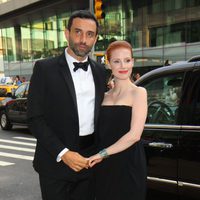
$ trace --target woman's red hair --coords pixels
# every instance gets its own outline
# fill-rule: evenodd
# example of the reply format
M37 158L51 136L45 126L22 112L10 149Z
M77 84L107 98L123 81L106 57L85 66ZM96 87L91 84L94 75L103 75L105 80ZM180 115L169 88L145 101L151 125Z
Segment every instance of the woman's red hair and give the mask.
M132 56L133 58L132 48L131 44L126 41L115 41L111 43L110 43L106 51L107 59L109 62L111 58L111 56L113 51L120 48L125 48L130 50Z

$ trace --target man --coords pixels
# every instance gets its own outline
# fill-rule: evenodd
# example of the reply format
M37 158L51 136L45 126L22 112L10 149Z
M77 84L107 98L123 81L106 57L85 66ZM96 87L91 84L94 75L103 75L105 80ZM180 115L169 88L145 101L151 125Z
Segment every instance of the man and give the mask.
M30 124L30 130L37 139L37 144L33 164L34 168L39 174L40 184L43 200L92 200L94 197L92 169L88 169L88 162L87 158L94 153L93 151L95 147L96 135L94 131L96 124L99 110L105 89L105 69L99 64L89 58L88 55L97 39L98 29L98 23L95 17L88 11L76 11L71 16L69 20L65 35L69 45L61 56L44 60L37 61L31 78L28 101L28 117Z

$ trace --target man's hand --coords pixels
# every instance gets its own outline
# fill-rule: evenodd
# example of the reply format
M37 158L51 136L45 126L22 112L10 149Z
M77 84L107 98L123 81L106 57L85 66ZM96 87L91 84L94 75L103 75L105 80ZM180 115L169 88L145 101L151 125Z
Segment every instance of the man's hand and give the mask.
M80 155L79 153L71 151L67 151L61 158L63 162L67 165L72 169L77 172L78 172L84 168L88 169L89 165L88 163L88 159Z

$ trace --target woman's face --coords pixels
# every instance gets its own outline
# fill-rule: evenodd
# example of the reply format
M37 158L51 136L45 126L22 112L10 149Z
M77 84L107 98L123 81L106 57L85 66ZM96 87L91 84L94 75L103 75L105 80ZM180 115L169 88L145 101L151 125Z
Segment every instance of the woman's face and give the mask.
M108 63L109 67L110 67L115 78L123 80L131 78L130 77L132 72L132 68L134 63L134 61L131 54L130 49L124 48L123 47L121 48L116 49L111 52L111 57L109 62Z

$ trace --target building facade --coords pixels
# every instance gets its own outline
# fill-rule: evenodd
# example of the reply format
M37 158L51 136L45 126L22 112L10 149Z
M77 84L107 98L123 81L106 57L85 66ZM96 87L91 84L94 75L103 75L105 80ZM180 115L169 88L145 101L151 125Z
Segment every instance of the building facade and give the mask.
M105 0L105 19L100 20L100 30L99 39L94 49L93 56L103 54L108 44L115 40L127 40L133 45L133 49L135 61L135 69L139 70L143 73L159 66L163 66L166 60L170 63L187 59L200 54L200 0L128 0ZM59 55L68 44L64 36L64 32L66 25L71 13L75 10L80 9L89 9L91 1L87 0L59 0L55 1L51 0L0 0L0 36L1 40L0 45L0 65L3 65L4 71L6 76L22 75L30 78L35 61L44 58Z

